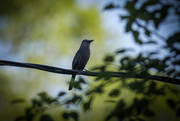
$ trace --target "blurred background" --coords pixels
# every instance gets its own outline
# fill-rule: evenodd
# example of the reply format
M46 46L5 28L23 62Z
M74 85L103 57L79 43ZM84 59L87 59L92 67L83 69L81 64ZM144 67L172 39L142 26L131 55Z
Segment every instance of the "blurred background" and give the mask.
M118 14L125 12L120 10L106 11L102 9L111 2L112 2L118 5L124 4L124 0L120 1L112 0L85 0L66 0L62 1L56 0L47 1L41 0L36 1L32 0L0 0L0 59L21 62L33 63L53 66L62 68L71 69L72 60L83 39L93 39L94 41L91 45L91 56L86 68L87 70L93 68L94 66L101 65L104 56L115 51L120 48L135 48L131 55L135 56L139 51L148 51L153 49L162 51L162 56L167 53L163 51L156 46L148 46L139 47L133 40L131 34L125 33L124 26L125 28L124 22L119 20ZM12 121L16 116L24 113L24 107L27 106L23 104L11 105L11 101L17 98L21 98L25 99L28 106L29 100L37 95L37 93L45 91L46 92L53 96L57 95L59 91L68 91L68 83L70 79L70 75L55 74L37 70L31 69L12 67L0 67L0 116L2 121ZM175 23L161 27L158 31L167 37L173 32L179 29ZM87 79L91 85L91 81L95 77L83 77ZM172 27L174 31L169 31ZM164 44L161 40L159 44ZM71 94L74 92L68 92Z

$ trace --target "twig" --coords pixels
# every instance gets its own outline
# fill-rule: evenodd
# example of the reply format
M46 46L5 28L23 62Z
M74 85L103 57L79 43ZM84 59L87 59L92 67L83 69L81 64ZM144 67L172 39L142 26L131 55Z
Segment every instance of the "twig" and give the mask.
M78 75L95 76L104 75L105 78L108 74L109 75L112 77L118 77L133 78L146 79L150 79L159 81L173 84L180 85L180 79L176 79L168 77L163 76L149 75L145 77L144 77L140 74L131 73L125 72L112 72L108 71L98 72L82 71L76 70L66 69L60 68L44 65L28 63L13 62L13 61L0 60L0 66L10 66L21 67L30 68L46 71L54 73L62 74L66 74L70 75L74 74Z

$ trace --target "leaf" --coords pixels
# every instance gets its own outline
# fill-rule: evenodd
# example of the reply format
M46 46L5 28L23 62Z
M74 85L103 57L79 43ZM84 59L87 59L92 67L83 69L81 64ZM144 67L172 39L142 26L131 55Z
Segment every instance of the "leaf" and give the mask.
M58 97L60 97L66 94L66 92L60 92L58 95Z
M80 77L79 78L78 82L81 83L82 83L86 84L87 83L84 78Z
M72 102L74 104L80 102L83 98L80 96L76 95L68 102Z
M34 107L41 107L43 103L43 102L36 99L32 99L33 108Z
M81 90L82 90L82 88L79 82L74 82L74 88Z
M114 103L118 102L115 100L105 100L105 102Z
M109 94L109 96L114 97L119 96L120 92L119 89L116 89L112 90Z
M150 31L146 29L145 32L145 33L149 38L150 35Z
M103 9L105 10L117 8L120 6L114 6L112 3L108 5Z
M147 41L149 42L145 42L142 44L157 44L157 42L152 40Z
M179 107L176 112L176 117L180 117L180 107Z
M125 16L121 15L120 17L123 21L123 19L127 19L131 16Z
M26 117L24 116L20 116L16 118L15 117L15 121L26 121Z
M133 82L127 85L130 87L130 88L138 93L144 93L145 87L145 82L141 81L136 81L138 82Z
M76 112L70 112L69 115L69 117L71 117L76 121L78 121L78 113Z
M175 101L171 99L167 99L166 101L169 106L174 110L176 106L176 102Z
M105 62L113 62L114 60L114 56L109 55L110 56L106 56L104 59Z
M19 103L24 103L26 101L23 99L16 99L11 101L12 104Z
M126 25L126 32L133 31L131 27L133 22L135 22L133 20L129 19Z
M146 109L143 114L147 117L151 117L156 115L155 114L152 110L148 109Z
M40 121L53 121L53 119L48 115L42 115L40 119Z
M107 65L102 65L104 66L97 66L92 68L91 70L94 70L92 71L97 70L104 71L106 69Z
M66 112L63 113L63 118L67 120L69 118L69 114Z
M151 52L150 51L149 56L156 55L159 53L157 52Z
M121 49L115 52L117 54L126 52L126 49Z
M92 97L91 97L88 102L84 103L83 106L84 111L86 111L90 109L90 106L92 101Z
M136 42L136 43L141 44L142 44L142 42L139 38L139 32L137 31L132 31L133 33L134 38Z

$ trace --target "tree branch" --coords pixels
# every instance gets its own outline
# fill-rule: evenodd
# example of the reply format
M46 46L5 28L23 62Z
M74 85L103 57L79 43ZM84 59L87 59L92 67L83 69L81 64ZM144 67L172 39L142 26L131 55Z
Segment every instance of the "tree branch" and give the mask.
M54 73L62 74L66 74L70 75L74 74L79 75L94 76L98 76L103 74L105 78L108 74L109 75L112 77L116 77L133 78L146 79L150 79L159 81L173 84L180 85L180 79L176 79L168 77L163 76L149 75L145 77L141 76L143 75L133 73L123 72L112 72L108 71L98 72L80 71L77 70L65 69L49 66L37 64L27 63L14 62L12 61L0 60L0 66L12 66L19 67L30 68L46 71Z

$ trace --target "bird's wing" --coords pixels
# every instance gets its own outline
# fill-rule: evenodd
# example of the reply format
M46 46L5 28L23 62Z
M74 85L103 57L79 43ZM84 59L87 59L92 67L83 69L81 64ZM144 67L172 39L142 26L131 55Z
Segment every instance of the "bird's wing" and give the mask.
M73 60L72 65L72 69L76 69L78 62L78 61L80 58L80 54L77 52Z

